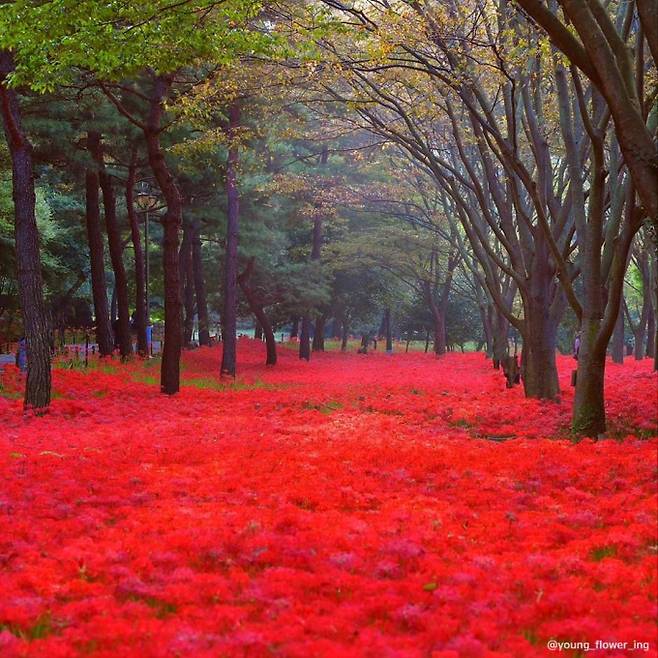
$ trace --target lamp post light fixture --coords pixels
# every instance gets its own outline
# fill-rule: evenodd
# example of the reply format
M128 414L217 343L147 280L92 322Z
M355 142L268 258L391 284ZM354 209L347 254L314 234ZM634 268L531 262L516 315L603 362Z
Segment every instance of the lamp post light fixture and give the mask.
M138 207L144 214L144 267L145 289L146 320L148 325L150 321L149 281L149 213L155 210L159 205L159 200L152 186L146 180L142 180L137 185L137 193L135 198L135 202Z

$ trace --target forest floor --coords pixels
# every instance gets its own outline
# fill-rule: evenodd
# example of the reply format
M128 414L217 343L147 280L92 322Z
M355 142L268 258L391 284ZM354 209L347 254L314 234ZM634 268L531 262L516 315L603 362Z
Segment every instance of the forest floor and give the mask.
M17 372L8 366L0 393L0 656L52 658L75 656L117 657L456 658L563 656L657 656L656 463L658 426L657 381L649 360L608 366L609 440L573 442L569 438L572 358L559 359L562 403L525 400L520 387L506 391L503 378L481 354L450 354L440 359L424 354L317 354L306 364L285 348L275 369L265 369L263 344L240 340L238 380L219 381L220 347L185 353L181 393L168 400L158 393L158 361L128 364L92 362L86 371L72 363L54 370L55 398L49 415L23 419ZM595 641L627 643L626 647L597 649ZM550 651L548 640L565 643Z

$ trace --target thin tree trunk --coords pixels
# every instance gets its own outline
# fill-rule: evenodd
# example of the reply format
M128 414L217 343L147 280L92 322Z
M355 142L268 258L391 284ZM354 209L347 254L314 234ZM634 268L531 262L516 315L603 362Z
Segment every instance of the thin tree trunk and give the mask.
M134 191L136 176L136 151L131 161L125 192L125 198L134 254L135 282L135 326L137 337L137 348L139 355L143 357L148 356L148 346L146 332L147 319L146 304L146 287L144 253L142 247L138 215L134 205Z
M24 410L44 411L49 405L51 394L50 346L50 331L43 296L38 227L36 221L34 176L32 158L32 147L23 129L20 109L16 92L5 85L6 76L14 70L13 57L6 51L0 51L0 103L5 135L12 162L12 189L14 208L15 247L16 251L18 295L22 311L27 353L27 375L24 399Z
M183 237L179 253L179 260L181 284L182 288L181 292L183 299L184 309L183 332L183 344L187 349L191 346L194 322L194 287L192 263L192 251L191 228L188 222L183 227Z
M292 321L291 326L290 338L297 338L299 333L300 318L299 317L295 317Z
M220 373L235 376L236 372L236 362L237 294L238 242L239 220L239 197L237 181L237 168L239 156L235 133L240 124L240 112L238 104L234 102L229 109L229 122L227 132L227 136L230 142L226 173L227 221L224 278L224 311L222 317L223 351Z
M389 307L386 307L384 314L384 332L386 344L386 353L393 353L392 331L391 324L391 312Z
M95 167L87 169L85 177L86 193L86 226L90 263L92 291L96 324L96 339L99 349L99 355L103 357L112 355L114 348L114 342L111 324L110 309L107 296L106 277L104 262L104 244L100 221L99 171ZM88 133L88 142L90 146L93 142L92 133Z
M261 334L264 334L266 345L266 365L276 365L277 359L276 342L272 326L264 310L262 305L258 300L256 294L250 286L249 281L253 270L255 259L252 258L244 271L238 277L237 281L257 322L261 329Z
M310 340L310 321L308 316L304 316L301 321L299 341L299 358L308 361L310 360L311 351Z
M347 319L343 319L342 323L341 346L341 351L344 352L347 350L349 334L349 328Z
M620 307L620 312L618 313L612 338L611 347L611 353L613 363L623 364L624 360L624 317L622 309Z
M127 280L122 254L123 250L121 236L116 211L116 195L111 177L106 171L103 158L103 152L100 133L91 130L88 134L88 147L93 156L98 168L99 181L102 192L105 221L110 257L114 274L115 287L114 287L117 306L118 321L116 325L117 329L117 340L121 357L126 360L132 353L132 342L130 332L130 317Z
M192 224L192 258L196 305L198 323L199 341L199 345L206 346L210 345L209 325L207 303L205 279L204 275L200 235L199 222L195 219Z

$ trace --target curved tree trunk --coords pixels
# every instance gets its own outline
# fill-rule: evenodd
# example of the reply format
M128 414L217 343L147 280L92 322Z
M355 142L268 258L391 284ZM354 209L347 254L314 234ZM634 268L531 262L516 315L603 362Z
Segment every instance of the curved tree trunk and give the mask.
M172 81L171 76L156 76L150 103L149 119L145 132L149 162L167 205L167 209L162 221L164 230L163 251L163 259L165 298L165 324L161 366L161 392L171 395L179 391L180 385L180 359L182 343L182 323L179 267L178 257L179 231L182 221L182 202L180 193L172 173L167 164L160 140L162 117L164 110L164 104L168 96Z
M116 211L116 195L111 177L106 171L103 159L103 152L100 133L89 131L88 136L88 145L97 165L100 186L102 191L104 212L110 257L114 274L118 321L117 325L117 340L121 357L126 360L132 353L132 341L130 333L130 317L127 280L123 259L123 250L120 231Z
M252 312L255 317L263 335L264 335L266 344L266 365L276 365L277 359L276 342L272 326L262 306L259 302L255 293L249 284L249 280L253 271L255 259L252 258L249 262L246 269L238 277L238 283Z
M22 312L27 351L27 376L23 408L38 411L46 409L50 403L51 391L50 346L50 330L43 298L43 285L41 271L38 227L36 222L34 177L32 161L32 147L23 130L20 109L16 92L5 85L6 76L14 69L12 57L7 51L0 51L0 101L4 130L12 162L12 188L15 223L14 228L17 269L18 294Z
M236 354L237 342L236 336L237 322L237 279L238 257L239 203L239 196L237 182L238 147L235 138L235 130L239 127L240 119L239 105L235 101L229 109L229 123L227 131L227 135L230 142L226 173L227 219L224 277L224 311L222 315L222 327L223 347L222 360L220 373L235 376L237 358Z

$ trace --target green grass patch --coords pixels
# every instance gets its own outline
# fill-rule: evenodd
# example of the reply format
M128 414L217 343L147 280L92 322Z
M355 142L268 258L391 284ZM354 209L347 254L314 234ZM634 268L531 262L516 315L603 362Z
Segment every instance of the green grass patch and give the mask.
M591 550L589 555L590 559L597 562L602 560L608 557L615 557L617 553L616 546L610 545L606 546L597 547Z
M342 408L343 404L339 402L334 400L329 401L324 403L314 403L310 401L306 401L302 403L302 408L308 410L315 410L325 415L328 415Z

